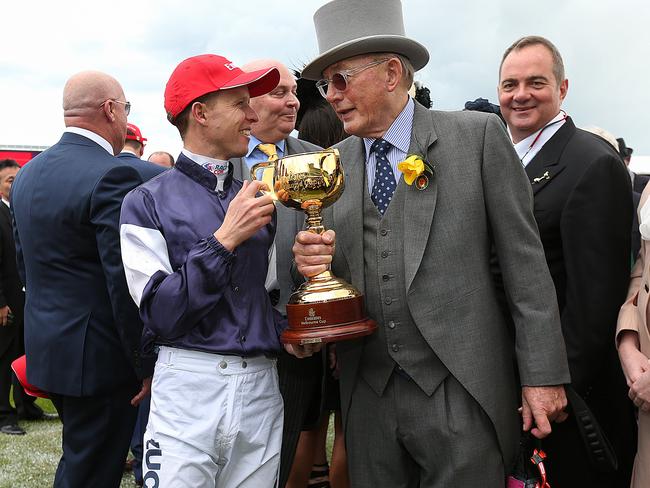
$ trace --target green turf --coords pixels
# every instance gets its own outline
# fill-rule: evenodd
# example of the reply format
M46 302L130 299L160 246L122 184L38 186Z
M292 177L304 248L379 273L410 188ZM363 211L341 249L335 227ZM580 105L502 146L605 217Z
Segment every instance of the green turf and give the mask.
M23 436L13 436L0 434L0 488L39 488L52 486L54 475L61 453L61 424L59 420L53 421L20 421L20 426L28 432ZM124 476L120 488L135 487L134 478L130 472ZM47 412L53 413L57 412L49 400L38 399L37 403Z

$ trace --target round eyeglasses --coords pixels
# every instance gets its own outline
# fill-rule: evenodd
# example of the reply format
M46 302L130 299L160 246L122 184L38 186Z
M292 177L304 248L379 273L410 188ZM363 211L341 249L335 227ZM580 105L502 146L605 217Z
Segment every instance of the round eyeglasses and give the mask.
M322 79L316 82L316 86L323 97L326 98L328 89L330 84L337 90L341 92L345 91L348 87L349 82L349 78L371 67L379 65L387 61L392 58L384 58L386 59L376 60L364 65L348 70L343 70L333 74L331 79Z

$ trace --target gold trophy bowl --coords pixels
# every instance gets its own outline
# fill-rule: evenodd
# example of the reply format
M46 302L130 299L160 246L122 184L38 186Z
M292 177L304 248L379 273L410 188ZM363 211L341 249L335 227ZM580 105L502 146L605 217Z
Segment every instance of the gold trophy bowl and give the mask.
M327 343L351 339L371 334L377 328L376 323L365 315L363 295L351 285L335 276L328 270L306 280L291 296L286 307L289 327L281 334L281 342L292 344ZM326 230L322 224L321 210L335 202L344 191L344 176L337 149L328 149L318 152L296 154L254 165L251 169L251 176L266 183L271 190L267 193L275 200L290 208L303 211L307 214L306 231L321 234Z

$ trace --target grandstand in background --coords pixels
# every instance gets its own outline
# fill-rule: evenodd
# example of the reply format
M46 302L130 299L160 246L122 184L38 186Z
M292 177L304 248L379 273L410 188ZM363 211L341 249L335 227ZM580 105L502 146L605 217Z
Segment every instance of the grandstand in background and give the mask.
M20 166L22 166L41 152L47 149L50 146L38 146L16 145L0 145L0 159L13 159L17 161Z

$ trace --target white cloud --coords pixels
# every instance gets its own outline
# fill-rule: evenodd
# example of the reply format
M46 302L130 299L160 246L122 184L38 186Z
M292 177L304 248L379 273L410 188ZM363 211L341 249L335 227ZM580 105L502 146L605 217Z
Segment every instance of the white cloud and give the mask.
M323 0L249 0L245 3L232 0L155 1L151 0L100 2L62 0L58 2L34 1L10 2L3 6L3 45L0 51L0 144L50 145L58 140L62 128L61 91L67 77L86 68L106 71L120 80L133 107L130 120L139 125L150 142L148 150L164 149L177 153L181 142L175 129L166 121L162 107L164 86L173 68L185 57L207 52L225 55L238 65L259 56L279 58L292 67L299 67L318 53L312 18ZM650 55L650 4L642 0L603 1L575 0L548 0L544 3L470 0L402 0L407 34L429 48L432 61L415 77L429 86L435 109L461 109L465 101L483 97L495 103L498 66L504 48L521 35L540 34L552 40L563 53L570 86L565 108L579 125L598 125L626 139L638 154L650 154L650 140L645 136L650 126L650 99L646 85Z

